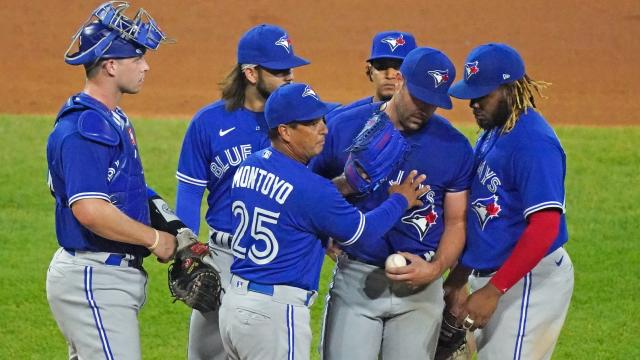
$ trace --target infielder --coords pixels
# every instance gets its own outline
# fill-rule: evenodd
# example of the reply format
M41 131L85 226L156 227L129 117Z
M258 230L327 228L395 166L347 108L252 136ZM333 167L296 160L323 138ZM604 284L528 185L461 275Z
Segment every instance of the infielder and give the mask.
M294 54L292 43L284 29L273 25L262 24L251 29L243 35L239 42L237 52L237 64L222 83L222 99L204 107L195 115L184 138L177 171L178 184L177 189L176 213L191 229L198 231L200 224L200 206L205 189L208 190L206 220L209 227L209 241L214 260L220 269L223 287L229 283L229 269L233 260L230 248L231 242L231 204L229 197L231 181L239 164L251 154L268 146L267 127L264 117L264 105L271 92L280 86L292 82L294 77L292 69L310 63ZM225 357L219 333L217 311L204 313L194 310L191 317L188 355L189 359L221 359Z
M470 106L478 124L483 130L475 147L476 170L471 189L468 217L468 241L459 264L447 280L448 303L464 327L475 329L479 359L550 359L567 313L573 288L574 278L571 260L563 247L568 238L565 215L565 192L566 158L562 147L552 128L535 108L534 97L547 83L535 81L526 75L524 63L517 51L507 45L491 43L475 48L466 59L464 78L449 89L452 96L470 100ZM473 293L467 298L465 287L467 277Z
M388 191L392 194L380 206L365 214L346 202L331 182L311 172L307 166L310 159L321 151L327 131L323 117L334 107L321 101L313 89L304 84L289 84L279 88L267 99L265 111L271 146L250 156L237 170L231 183L231 196L234 231L232 245L235 260L231 268L232 277L220 311L220 328L225 348L232 359L309 359L311 338L309 308L316 297L320 272L324 256L323 244L329 235L345 247L377 247L382 234L388 231L406 209L423 203L417 199L427 190L419 187L425 176L412 171L400 185L392 186Z
M365 74L374 87L374 95L365 97L354 102L337 108L327 115L327 121L329 121L340 113L359 106L376 102L390 100L397 88L398 82L396 77L403 60L410 51L416 48L416 42L414 36L408 32L394 31L385 31L375 35L372 41L370 56L366 61Z
M55 200L56 237L60 247L56 252L48 269L46 285L47 297L52 313L67 342L70 359L141 359L141 351L137 314L145 301L147 276L142 266L143 258L152 253L162 261L168 261L176 250L175 236L149 228L150 219L144 175L133 125L118 104L122 94L135 94L139 92L149 67L144 57L147 48L154 50L167 38L148 14L141 8L132 20L122 13L130 6L125 1L102 4L79 29L65 55L65 62L71 65L83 65L86 72L86 83L83 91L70 97L60 111L46 145L50 188ZM80 43L78 52L69 53L77 39Z
M470 144L446 119L434 113L437 107L450 109L452 104L447 91L455 76L455 68L446 55L436 49L421 47L413 50L405 58L396 79L400 87L388 102L365 105L340 114L329 123L329 134L323 151L314 161L312 169L326 178L334 178L342 173L348 154L344 151L363 123L377 113L388 117L412 147L405 162L390 178L399 180L412 168L427 175L424 185L430 189L421 200L425 203L421 208L408 210L380 240L379 245L360 249L346 248L345 254L339 257L328 297L321 350L325 359L376 359L379 353L386 359L417 359L434 358L444 304L441 275L454 264L464 246L467 196L472 174L473 156ZM349 200L361 211L370 211L388 198L387 191L392 181L370 194L349 196ZM385 258L399 251L411 264L398 268L387 277L384 270Z

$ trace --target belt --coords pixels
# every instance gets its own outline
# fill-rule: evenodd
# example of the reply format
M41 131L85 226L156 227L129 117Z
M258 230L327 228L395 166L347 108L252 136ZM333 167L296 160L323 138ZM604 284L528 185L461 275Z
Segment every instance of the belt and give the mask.
M109 266L122 266L131 267L139 269L143 269L143 257L129 254L113 253L100 252L78 251L71 249L64 248L65 251L72 256L80 258L84 258L101 262Z
M213 228L209 226L209 241L212 246L220 247L228 249L231 249L232 235L226 232L220 231Z
M250 281L233 274L230 282L233 287L237 288L241 288L245 287L249 291L278 298L290 302L300 302L309 308L314 302L317 296L317 292L286 285L280 285L264 284Z
M471 273L474 277L489 277L496 273L498 269L473 269Z

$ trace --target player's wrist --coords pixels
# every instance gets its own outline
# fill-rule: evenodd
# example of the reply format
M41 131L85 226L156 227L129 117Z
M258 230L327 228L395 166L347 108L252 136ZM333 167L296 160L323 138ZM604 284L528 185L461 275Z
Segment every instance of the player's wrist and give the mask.
M153 243L149 246L146 248L152 252L157 248L160 242L160 234L158 230L154 229L153 228L154 234L154 238Z
M501 296L508 291L508 287L497 284L494 281L495 277L489 281L485 287L486 287L497 296Z

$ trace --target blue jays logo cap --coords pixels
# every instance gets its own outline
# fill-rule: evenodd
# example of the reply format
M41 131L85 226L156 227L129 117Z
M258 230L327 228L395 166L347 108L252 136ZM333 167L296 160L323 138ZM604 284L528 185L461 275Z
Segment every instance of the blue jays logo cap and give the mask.
M414 37L411 33L396 31L387 31L385 32L381 32L375 35L373 39L370 56L367 61L370 61L381 58L404 59L410 51L416 48L416 42Z
M477 47L471 51L466 60L464 78L452 86L449 91L450 96L462 99L476 99L487 95L497 89L500 85L510 83L522 79L525 74L525 68L523 60L516 50L506 44L494 43L490 43Z
M279 125L299 121L303 122L310 121L323 117L332 110L338 106L338 104L322 102L318 95L309 85L301 83L286 84L281 86L272 93L267 100L265 106L265 117L270 129L276 128Z
M456 75L455 67L449 58L443 53L437 49L426 47L420 47L411 51L404 60L400 68L403 77L410 94L414 97L424 102L441 108L448 109L452 109L452 103L448 91Z
M287 34L283 29L277 26L266 24L262 24L252 28L243 35L238 44L237 57L238 64L255 64L269 69L280 70L293 68L309 64L309 61L299 57L294 54L292 43Z

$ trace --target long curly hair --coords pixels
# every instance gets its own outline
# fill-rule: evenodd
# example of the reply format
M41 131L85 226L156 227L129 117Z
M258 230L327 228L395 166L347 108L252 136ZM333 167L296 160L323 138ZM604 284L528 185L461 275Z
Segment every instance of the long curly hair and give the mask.
M534 93L541 98L548 98L542 94L542 89L544 89L551 85L551 83L533 80L526 73L523 78L507 85L505 87L507 103L511 111L510 115L502 129L502 133L506 133L512 130L515 126L517 120L522 113L526 113L528 108L536 108L534 97Z
M234 67L225 78L225 79L218 84L220 87L222 94L222 98L225 102L225 106L226 110L231 112L240 108L243 106L245 98L245 89L248 84L248 82L241 68L240 64L234 65Z

